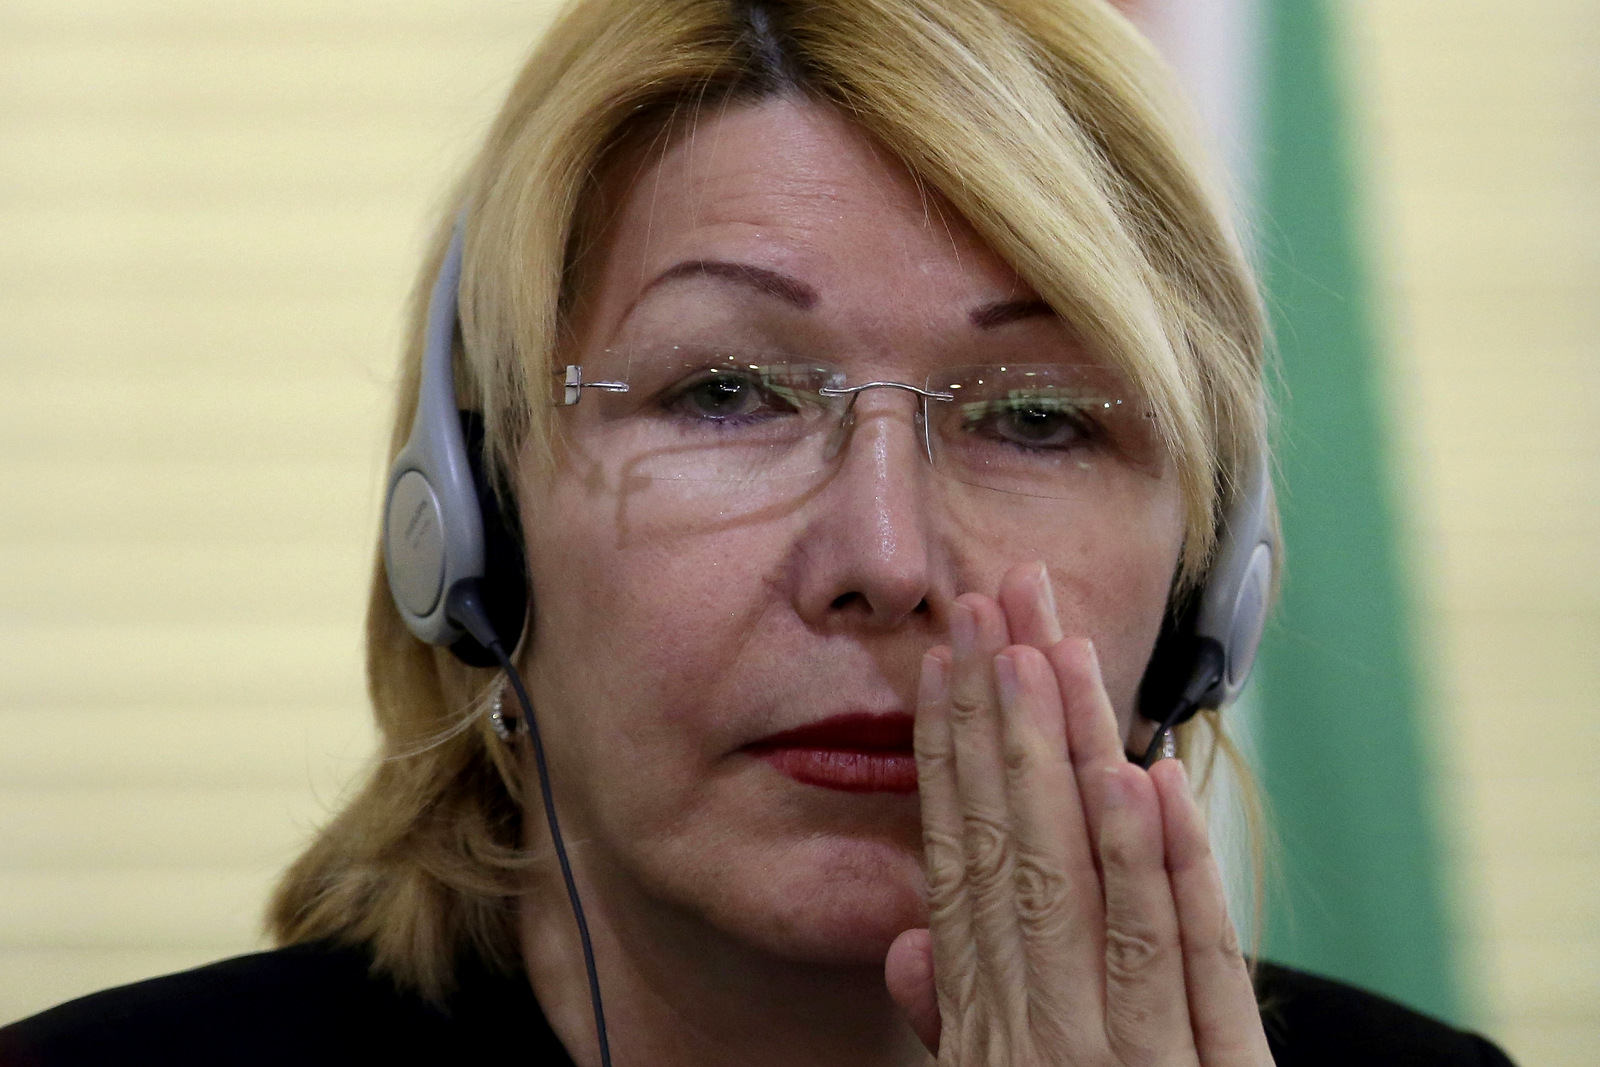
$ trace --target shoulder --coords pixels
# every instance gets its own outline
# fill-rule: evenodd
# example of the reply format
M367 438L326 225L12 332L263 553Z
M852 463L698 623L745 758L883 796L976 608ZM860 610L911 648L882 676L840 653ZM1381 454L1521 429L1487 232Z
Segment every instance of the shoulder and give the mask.
M525 980L481 975L468 976L474 988L442 1008L398 988L386 977L373 971L366 951L321 941L245 956L87 996L0 1029L0 1063L22 1067L71 1067L78 1064L139 1063L228 1065L385 1063L396 1064L449 1062L493 1040L500 1031L475 1025L479 1013L499 1015L509 1006L525 1009L515 1013L542 1021Z
M1318 1067L1358 1063L1384 1067L1435 1067L1509 1067L1510 1061L1500 1049L1482 1037L1455 1028L1382 997L1342 983L1263 962L1258 969L1257 984L1264 1026L1278 1067Z

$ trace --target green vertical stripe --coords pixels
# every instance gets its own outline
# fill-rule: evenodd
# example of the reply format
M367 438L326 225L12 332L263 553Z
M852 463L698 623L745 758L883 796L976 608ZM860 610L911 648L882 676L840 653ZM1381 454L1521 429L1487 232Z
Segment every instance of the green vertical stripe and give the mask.
M1264 80L1260 236L1264 273L1283 366L1279 447L1287 568L1283 599L1263 653L1259 742L1265 788L1281 843L1282 877L1268 907L1266 956L1364 985L1432 1013L1454 1018L1458 1007L1431 807L1433 787L1419 739L1418 694L1386 457L1383 411L1374 371L1379 351L1369 316L1334 50L1321 0L1265 0L1270 22Z

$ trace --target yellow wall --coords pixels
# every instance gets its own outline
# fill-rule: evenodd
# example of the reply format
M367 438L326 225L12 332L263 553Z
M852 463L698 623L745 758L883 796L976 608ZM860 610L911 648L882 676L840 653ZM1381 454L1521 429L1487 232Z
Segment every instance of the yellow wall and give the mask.
M0 628L0 1022L91 989L256 947L259 907L272 878L370 751L359 673L358 627L368 573L399 316L429 219L551 6L543 0L6 0L0 14ZM1600 209L1600 8L1590 0L1342 0L1364 78L1357 90L1380 155L1372 170L1386 297L1399 353L1393 376L1439 701L1469 963L1485 1025L1529 1063L1588 1063L1600 1041L1600 810L1594 770L1600 690Z
M269 883L371 750L360 674L359 627L370 564L400 315L430 218L551 7L547 2L407 0L6 0L0 7L0 715L0 1022L91 989L257 947L259 912Z
M1342 0L1358 103L1364 103L1375 234L1393 351L1391 410L1404 448L1402 481L1423 597L1427 665L1437 686L1430 746L1442 756L1456 898L1462 919L1464 973L1478 1022L1525 1064L1592 1064L1600 1060L1600 624L1600 4L1586 0Z

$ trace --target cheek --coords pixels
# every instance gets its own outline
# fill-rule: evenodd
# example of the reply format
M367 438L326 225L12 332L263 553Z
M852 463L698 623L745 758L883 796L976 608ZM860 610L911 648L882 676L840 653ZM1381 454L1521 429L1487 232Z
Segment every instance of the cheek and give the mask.
M725 720L717 690L741 675L736 667L746 645L761 629L773 601L765 576L781 548L774 531L754 525L686 532L624 516L615 499L586 493L579 484L557 484L543 493L526 495L539 504L524 507L535 624L529 668L542 698L555 711L564 745L585 783L599 782L615 796L646 788L690 789L709 761L726 750L726 739L739 724ZM540 515L560 516L559 523L541 520Z
M1181 537L1152 536L1097 536L1086 547L1084 558L1094 562L1071 577L1060 597L1065 613L1076 610L1083 620L1081 630L1094 640L1106 688L1125 736L1133 720L1138 691L1164 618L1181 543Z
M1181 496L1172 478L1141 485L1092 509L1064 516L1057 522L995 521L963 524L958 540L966 544L966 568L982 576L969 579L966 587L993 594L1006 570L1019 563L1041 559L1049 570L1063 629L1069 635L1088 636L1095 644L1107 690L1125 735L1132 721L1139 685L1159 635L1182 546L1184 518Z

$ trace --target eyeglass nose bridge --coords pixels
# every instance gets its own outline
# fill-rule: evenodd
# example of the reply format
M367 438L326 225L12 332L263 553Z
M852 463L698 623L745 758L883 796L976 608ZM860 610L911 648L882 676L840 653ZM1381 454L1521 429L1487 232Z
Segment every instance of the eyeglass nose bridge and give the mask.
M830 457L837 455L854 423L854 408L856 400L863 391L878 388L888 388L904 390L919 397L918 415L921 425L925 455L931 465L933 461L927 406L929 400L952 402L956 399L952 392L925 389L908 383L882 380L868 382L852 386L826 386L818 390L819 395L828 398L850 398L827 450Z

